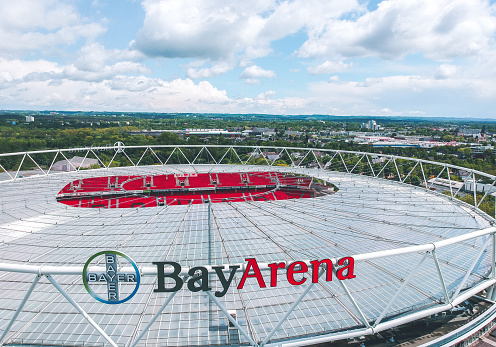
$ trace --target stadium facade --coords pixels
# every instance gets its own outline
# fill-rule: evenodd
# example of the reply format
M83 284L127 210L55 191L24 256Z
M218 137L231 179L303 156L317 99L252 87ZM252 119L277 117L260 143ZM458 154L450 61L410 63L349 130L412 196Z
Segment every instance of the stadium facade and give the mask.
M53 172L52 163L72 156L74 149L0 154L0 206L0 344L9 345L90 346L215 346L238 345L263 346L302 346L373 334L452 308L485 289L491 298L495 282L495 220L479 209L489 196L473 194L472 206L455 198L463 192L450 188L447 195L429 189L428 179L431 175L452 181L455 170L464 169L471 174L464 180L496 182L496 177L480 172L424 160L369 153L313 149L221 146L125 146L119 143L109 151L108 147L79 149L78 155L99 161L101 168ZM266 152L277 153L270 161ZM200 178L206 182L194 185Z

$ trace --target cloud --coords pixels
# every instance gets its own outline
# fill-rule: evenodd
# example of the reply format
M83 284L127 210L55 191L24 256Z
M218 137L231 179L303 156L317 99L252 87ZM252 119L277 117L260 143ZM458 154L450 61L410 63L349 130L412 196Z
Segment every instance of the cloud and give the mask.
M83 46L77 53L77 58L73 64L69 64L63 68L61 77L73 80L90 81L96 82L105 80L115 76L131 74L133 75L146 74L151 74L152 70L136 61L143 59L143 55L130 49L120 50L116 49L110 50L105 49L100 43L94 42Z
M0 96L3 106L10 108L16 108L20 107L37 109L44 108L74 110L78 109L89 110L97 109L102 110L139 110L143 111L154 110L165 112L175 112L179 110L190 112L199 112L213 104L218 105L229 101L224 90L219 90L206 81L195 83L189 79L168 81L131 76L118 76L110 80L101 82L77 81L66 79L58 79L57 82L35 80L27 81L19 81L0 90ZM207 108L213 112L215 107Z
M271 70L265 70L257 65L253 65L248 67L241 73L240 77L248 81L255 80L261 77L266 78L273 78L277 76L275 72Z
M187 69L186 73L188 78L196 79L203 78L207 78L214 77L229 71L233 69L233 65L223 62L220 63L208 68L198 68L191 67Z
M19 53L31 52L35 50L52 49L60 45L68 45L76 43L80 38L93 39L104 32L106 28L100 23L89 22L80 16L76 9L72 5L56 0L20 0L16 1L2 1L2 19L0 23L0 56L13 57Z
M52 73L62 73L62 68L56 63L45 60L21 61L23 60L15 59L11 60L3 58L0 58L0 66L1 76L6 80L10 82L16 80L20 80L31 74Z
M337 19L346 13L363 8L354 0L296 0L292 1L260 0L245 2L234 0L213 0L209 1L193 0L176 1L172 0L144 0L142 4L145 12L144 24L136 36L136 47L148 56L173 57L190 57L216 60L229 59L238 54L248 61L268 55L272 51L270 46L271 42L285 37L307 27L321 26L331 18Z
M64 68L62 76L68 79L78 81L86 81L97 82L109 79L110 78L116 76L128 74L147 74L152 73L150 69L138 63L130 62L119 62L112 65L108 65L96 70L86 70L80 69L74 65L69 65Z
M446 79L451 78L457 75L459 71L459 67L456 66L451 64L441 64L437 69L435 74L435 78L440 79Z
M307 88L301 90L299 97L278 97L275 90L260 92L256 97L233 98L228 96L227 91L219 89L207 81L195 82L189 78L169 81L158 78L142 76L116 75L101 81L88 79L73 80L64 76L67 67L40 60L35 62L9 61L0 60L0 96L2 108L87 110L181 112L267 113L280 114L309 114L316 113L339 114L386 114L387 108L395 115L404 115L416 112L431 115L460 116L468 114L476 115L480 112L489 112L496 107L493 96L496 91L496 81L490 77L483 79L467 79L462 73L458 73L449 78L438 79L434 70L431 76L409 75L395 75L377 78L370 78L359 81L341 81L332 78L335 83L322 82L310 83ZM445 105L452 105L448 109Z
M312 74L326 74L345 71L352 67L352 63L345 63L342 61L335 62L331 61L325 61L325 62L317 66L310 66L306 69Z
M132 92L138 92L149 91L155 88L162 86L161 82L158 80L153 78L149 78L142 76L118 76L105 83L113 90L122 90Z
M258 95L255 99L260 100L266 100L270 98L271 97L276 95L276 92L272 90L268 90L270 91L263 92Z
M8 28L12 30L27 31L37 28L41 28L47 30L55 30L61 27L68 26L75 22L79 22L80 18L78 13L74 7L68 4L59 1L47 0L18 0L14 1L2 1L2 20L0 23L0 28Z
M421 53L429 59L442 60L451 59L457 57L468 57L478 55L493 47L496 24L494 17L494 10L486 0L479 0L468 1L460 0L441 0L437 1L423 0L388 0L380 3L377 10L367 13L355 20L331 20L325 23L322 28L316 28L309 31L309 38L298 51L299 56L304 57L326 56L331 57L339 56L348 58L353 57L376 56L385 59L400 59L409 54Z
M0 58L0 88L7 86L9 84L16 85L23 82L46 81L50 81L51 85L59 84L56 80L66 79L76 81L81 81L98 82L110 79L117 76L150 74L151 70L147 67L139 63L128 61L115 61L122 55L122 51L107 51L98 45L92 45L82 48L78 58L74 64L62 65L42 59L27 61L16 59L10 59Z
M246 5L241 2L233 1L202 1L198 0L166 1L144 0L143 5L146 15L144 23L136 38L136 47L146 54L152 56L175 57L199 57L216 59L226 57L243 47L249 46L259 30L258 26L262 24L262 18L257 15L257 10L264 11L271 5L263 5L261 1Z

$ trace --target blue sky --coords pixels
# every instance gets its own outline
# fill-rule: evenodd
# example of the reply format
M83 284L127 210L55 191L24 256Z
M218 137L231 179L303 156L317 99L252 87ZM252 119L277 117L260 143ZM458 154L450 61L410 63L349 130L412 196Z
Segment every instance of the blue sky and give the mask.
M0 0L4 19L0 24L0 109L129 111L363 115L473 117L496 118L496 6L489 0L372 0L254 0L247 2L224 0L77 0L71 1L49 0Z

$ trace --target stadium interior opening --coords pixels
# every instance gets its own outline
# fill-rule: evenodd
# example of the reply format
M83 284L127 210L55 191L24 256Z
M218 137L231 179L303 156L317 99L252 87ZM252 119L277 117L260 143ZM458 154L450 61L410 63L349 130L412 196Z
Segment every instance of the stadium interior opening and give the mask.
M334 193L335 187L327 182L303 175L291 175L268 171L265 172L207 173L173 174L161 175L110 176L80 179L68 183L56 196L57 201L70 206L84 208L125 208L154 207L168 205L182 205L208 203L281 200L307 198L312 198L328 194Z

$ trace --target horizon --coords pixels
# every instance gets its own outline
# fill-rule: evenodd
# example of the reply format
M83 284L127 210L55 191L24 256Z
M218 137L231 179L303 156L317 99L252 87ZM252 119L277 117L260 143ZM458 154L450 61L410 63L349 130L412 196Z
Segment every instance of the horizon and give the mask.
M169 116L176 115L182 117L194 116L199 118L212 116L221 117L246 117L250 116L255 117L270 117L279 118L280 121L288 121L307 118L306 120L318 120L335 121L352 119L357 121L368 120L378 120L420 122L447 122L452 121L456 123L460 123L464 121L468 123L479 123L483 122L496 123L496 118L491 118L473 117L469 116L465 117L457 117L425 116L418 115L414 116L382 115L375 116L361 115L343 115L321 114L287 114L253 113L213 113L203 112L199 113L193 112L170 112L148 111L98 111L92 110L88 111L76 110L73 111L67 110L4 110L0 109L0 117L9 115L23 117L27 114L31 115L79 117L84 116L94 117L98 116L117 117L123 116L130 117L134 115L165 116ZM260 120L256 118L254 121ZM249 119L244 120L249 122ZM114 113L120 113L119 115Z

